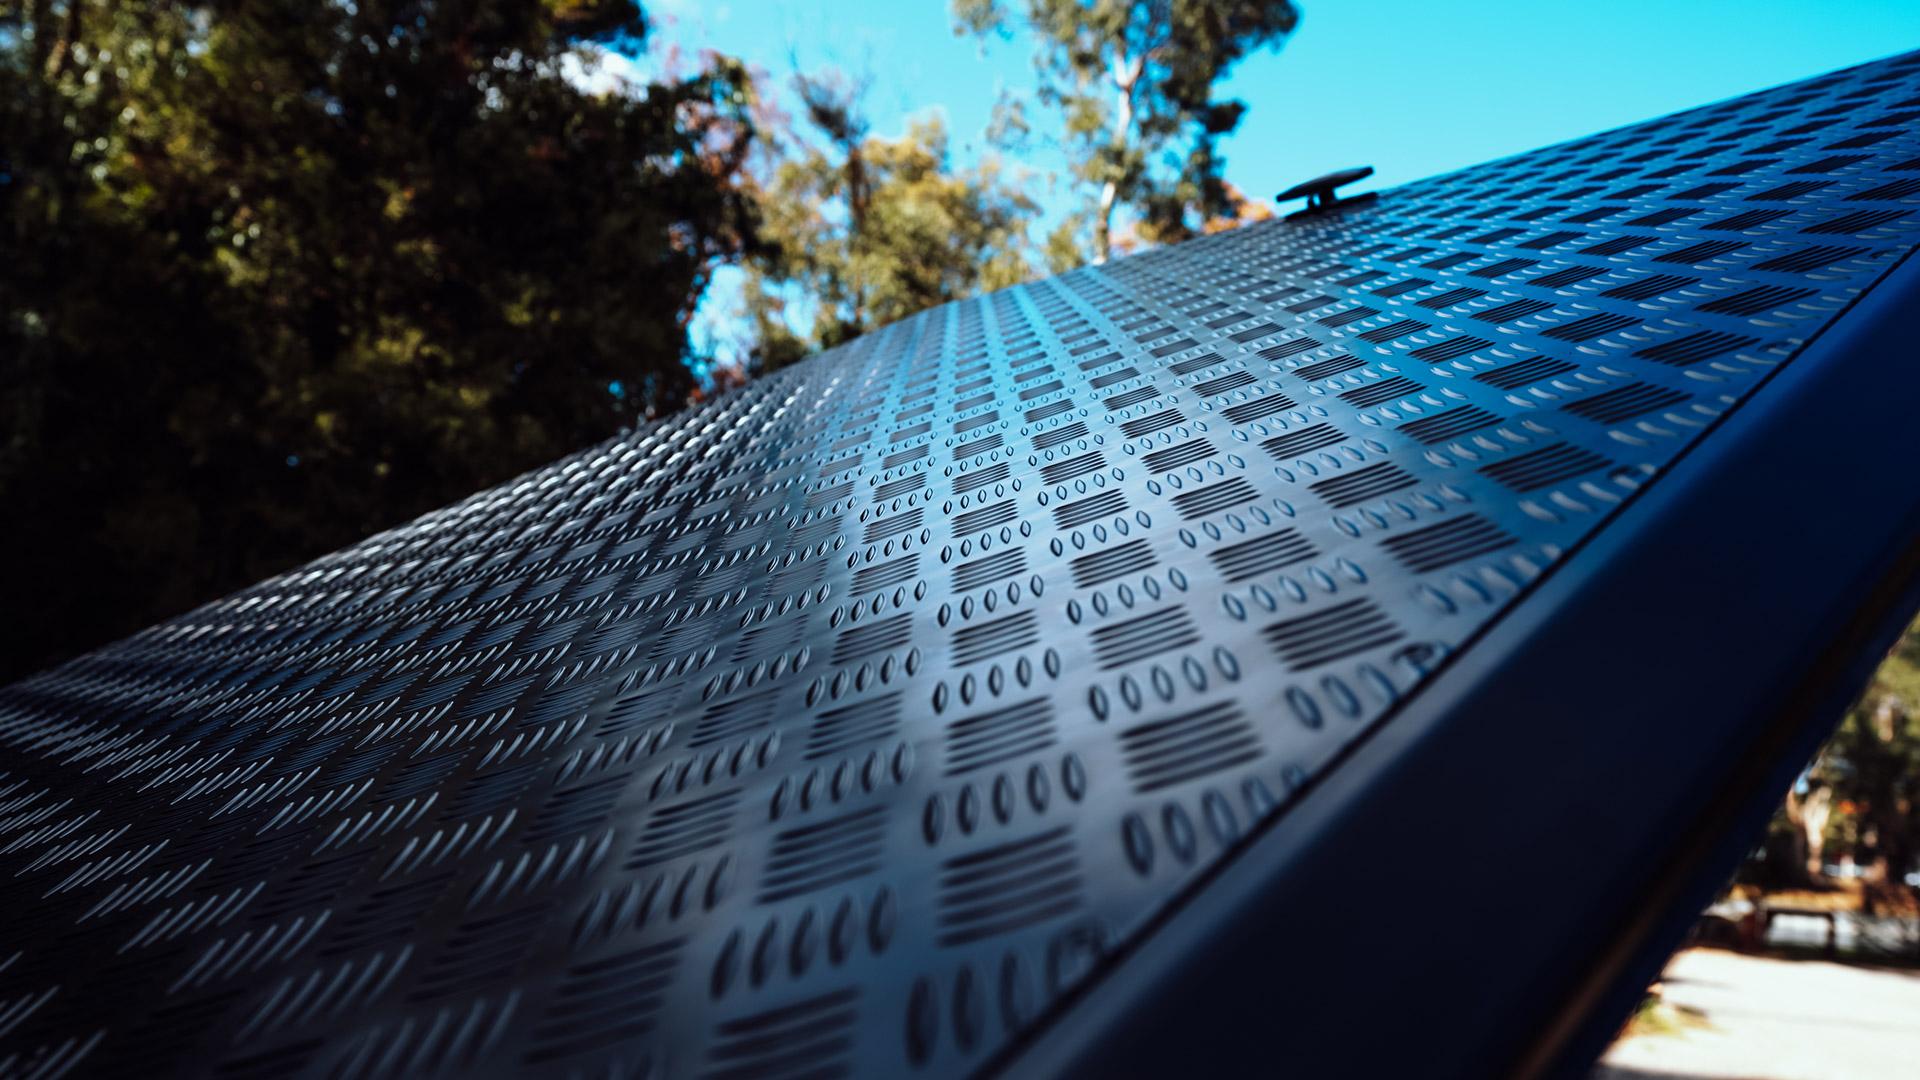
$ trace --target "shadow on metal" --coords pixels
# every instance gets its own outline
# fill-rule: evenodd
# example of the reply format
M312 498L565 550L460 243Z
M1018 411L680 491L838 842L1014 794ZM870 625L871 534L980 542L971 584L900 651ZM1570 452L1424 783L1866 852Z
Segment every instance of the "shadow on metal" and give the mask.
M1166 1073L1200 1064L1320 1075L1579 1076L1913 605L1920 504L1907 438L1920 397L1912 345L1920 219L1920 53L1737 99L932 310L0 691L0 1075L658 1075L715 1077Z

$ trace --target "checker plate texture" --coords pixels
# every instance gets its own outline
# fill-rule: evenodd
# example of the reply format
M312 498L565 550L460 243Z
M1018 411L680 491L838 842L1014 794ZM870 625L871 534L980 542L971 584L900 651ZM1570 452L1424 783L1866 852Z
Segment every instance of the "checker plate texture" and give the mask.
M1350 209L1245 228L934 310L161 625L0 693L0 1073L396 1076L436 1073L821 1077L965 1074L990 1064L1082 980L1110 977L1108 957L1258 828L1283 827L1289 798L1685 450L1920 240L1920 54L1893 59L1409 185Z

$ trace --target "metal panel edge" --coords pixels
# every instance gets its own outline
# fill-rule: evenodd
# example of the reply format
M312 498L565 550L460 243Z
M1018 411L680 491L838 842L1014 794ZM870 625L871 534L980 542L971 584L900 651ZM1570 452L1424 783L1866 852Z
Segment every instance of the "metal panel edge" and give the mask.
M1019 1075L1154 1075L1199 1063L1314 1076L1571 1076L1588 1067L1705 902L1731 871L1786 785L1829 731L1920 600L1920 482L1888 487L1888 470L1912 455L1909 434L1920 396L1910 319L1920 308L1920 261L1908 257L1514 608L1241 851L1044 1028L997 1065ZM1613 797L1564 804L1567 794L1611 790ZM1816 470L1807 458L1820 452L1845 459Z

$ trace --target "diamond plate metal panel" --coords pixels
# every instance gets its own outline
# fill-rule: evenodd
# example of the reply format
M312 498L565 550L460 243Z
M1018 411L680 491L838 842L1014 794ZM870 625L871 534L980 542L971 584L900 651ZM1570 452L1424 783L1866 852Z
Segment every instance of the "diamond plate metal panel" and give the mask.
M936 309L0 691L0 1074L429 1075L875 1076L968 1074L1023 1036L1257 830L1283 827L1292 796L1580 545L1920 242L1920 55L1915 53L1386 191L1378 200L1254 226Z

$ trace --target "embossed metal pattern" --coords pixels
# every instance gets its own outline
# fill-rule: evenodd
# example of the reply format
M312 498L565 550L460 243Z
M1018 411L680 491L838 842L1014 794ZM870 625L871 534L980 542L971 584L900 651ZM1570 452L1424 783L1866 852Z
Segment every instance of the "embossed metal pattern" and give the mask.
M0 1073L396 1076L439 1072L703 1076L956 1075L979 1068L1081 980L1116 976L1106 959L1255 829L1284 822L1289 797L1586 537L1920 241L1920 55L1916 53L1412 184L1348 209L1257 225L937 309L205 607L0 693Z

